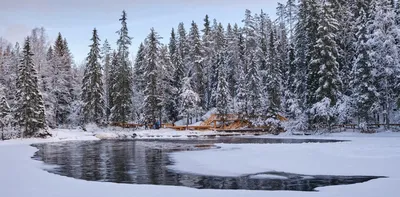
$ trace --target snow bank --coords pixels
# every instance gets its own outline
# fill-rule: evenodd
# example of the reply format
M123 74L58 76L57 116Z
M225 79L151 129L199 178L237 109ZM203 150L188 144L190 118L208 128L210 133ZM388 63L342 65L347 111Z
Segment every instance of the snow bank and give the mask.
M119 184L78 180L45 172L43 168L52 166L44 166L42 162L30 159L37 149L28 145L37 142L53 142L69 140L97 140L93 133L76 130L53 130L54 137L49 139L35 139L13 140L0 142L0 187L1 195L7 197L69 197L73 196L120 197L138 196L145 197L173 196L178 197L211 197L230 196L263 197L267 196L282 197L353 197L357 196L364 197L397 197L400 183L400 133L383 133L370 135L349 133L321 136L277 136L290 138L333 138L351 140L351 142L346 142L330 144L248 144L243 145L225 144L218 144L223 148L210 150L174 153L172 157L177 164L171 167L178 170L198 173L202 174L229 175L251 174L273 170L312 175L316 174L329 175L377 175L388 176L388 178L373 180L362 184L334 186L319 188L320 192L272 191L206 190L199 190L190 188L167 186ZM176 131L163 130L164 136L173 135ZM149 130L140 132L147 133L154 132ZM267 178L262 177L255 175L255 178Z

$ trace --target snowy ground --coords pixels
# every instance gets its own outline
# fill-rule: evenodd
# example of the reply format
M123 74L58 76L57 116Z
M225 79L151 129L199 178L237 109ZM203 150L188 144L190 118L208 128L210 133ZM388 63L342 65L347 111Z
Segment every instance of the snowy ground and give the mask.
M235 175L274 170L300 174L341 175L369 175L388 176L389 178L373 180L365 183L350 185L318 188L319 192L269 191L202 190L180 187L164 186L119 184L83 181L48 173L42 170L43 163L30 159L36 150L30 143L69 140L97 140L93 133L85 133L74 131L56 130L53 138L44 140L13 140L0 143L0 186L1 196L10 197L48 197L94 196L98 197L121 196L139 196L143 197L158 196L192 197L235 196L264 196L284 197L291 196L300 197L304 196L355 197L363 197L398 196L400 181L400 133L383 133L371 135L355 134L336 134L329 136L309 136L305 137L293 136L277 136L289 138L323 138L353 140L348 142L329 144L250 144L244 145L218 144L223 148L216 150L210 150L175 153L171 156L177 162L173 169L202 174L225 175ZM160 131L169 134L172 131Z

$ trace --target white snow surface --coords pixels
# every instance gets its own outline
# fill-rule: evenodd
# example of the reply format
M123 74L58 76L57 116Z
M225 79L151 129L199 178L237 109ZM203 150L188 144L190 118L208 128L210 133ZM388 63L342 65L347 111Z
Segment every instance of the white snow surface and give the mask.
M171 155L176 164L172 169L200 174L221 175L232 176L269 171L280 171L310 175L369 175L388 176L388 178L377 179L364 183L351 185L333 186L318 188L319 192L273 191L219 190L199 190L190 188L170 186L140 185L94 182L79 180L48 173L42 169L46 167L42 162L31 159L36 149L28 145L33 143L52 142L71 140L94 140L98 139L90 132L85 133L78 130L57 130L52 132L54 137L47 139L35 139L0 141L0 186L1 196L10 197L77 197L81 196L88 197L92 196L99 197L139 196L146 197L158 196L192 197L243 196L250 197L263 196L286 197L290 196L299 197L305 196L328 197L384 197L399 196L400 176L400 133L382 133L370 135L351 133L334 134L326 136L276 136L283 138L318 138L352 140L348 142L326 144L322 143L286 144L217 144L222 147L219 149L174 153Z

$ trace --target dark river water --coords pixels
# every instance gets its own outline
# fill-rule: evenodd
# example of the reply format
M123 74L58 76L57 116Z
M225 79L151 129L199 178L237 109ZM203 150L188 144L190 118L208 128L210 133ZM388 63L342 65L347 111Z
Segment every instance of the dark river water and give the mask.
M220 139L198 140L112 140L69 142L40 144L33 145L39 149L32 158L54 166L51 168L44 168L48 172L64 176L91 181L140 184L182 186L201 189L232 189L255 190L282 190L315 191L315 188L325 186L360 183L381 177L361 176L340 176L318 175L306 175L281 172L262 172L255 174L246 174L236 177L229 177L202 175L178 172L169 169L166 167L173 164L168 156L169 153L179 151L188 151L209 148L219 148L212 144L219 143L233 143L237 144L244 143L314 143L318 142L323 143L332 143L340 141L332 140L278 139L244 138L218 138Z

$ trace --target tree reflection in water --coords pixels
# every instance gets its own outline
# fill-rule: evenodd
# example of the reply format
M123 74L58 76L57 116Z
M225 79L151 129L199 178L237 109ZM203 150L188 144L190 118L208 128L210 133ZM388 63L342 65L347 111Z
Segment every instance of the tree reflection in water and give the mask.
M141 141L137 140L116 140L81 142L73 142L42 144L34 145L40 149L35 154L33 158L42 161L47 164L57 165L57 167L45 170L59 175L92 181L96 181L137 184L169 185L180 186L202 189L233 189L256 190L282 190L315 191L315 188L324 186L359 183L382 177L360 176L318 176L294 174L281 172L271 172L259 173L255 175L246 175L238 177L224 177L192 174L176 172L167 169L167 166L172 164L168 157L168 153L179 150L189 150L194 148L196 144L208 144L217 142L230 143L290 143L317 142L314 140L310 141L285 139L272 139L240 138L222 138L217 141L213 140L163 140L157 141L145 140ZM321 142L336 142L331 140Z

